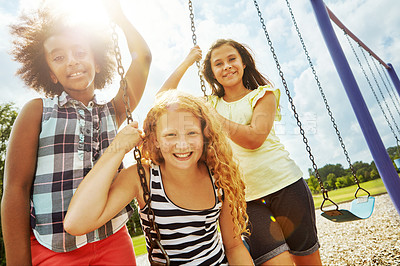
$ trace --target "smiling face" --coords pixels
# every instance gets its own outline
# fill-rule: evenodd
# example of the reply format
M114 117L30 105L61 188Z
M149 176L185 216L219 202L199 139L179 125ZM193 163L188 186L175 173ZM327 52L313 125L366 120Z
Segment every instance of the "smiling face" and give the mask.
M93 54L88 41L82 36L66 32L66 33L50 36L44 43L44 47L46 60L50 69L50 75L52 80L55 84L59 82L67 93L71 94L82 93L86 93L90 95L94 94L94 82L95 74L99 72L99 68L96 66Z
M243 86L242 82L242 78L244 73L245 66L239 53L234 47L228 44L223 45L214 49L211 54L210 63L211 61L211 68L215 78L225 89L229 89L229 87Z
M188 169L191 167L197 167L197 164L202 155L203 149L203 135L200 120L190 112L182 110L178 110L169 110L160 117L157 122L157 129L156 134L157 138L156 145L160 150L165 163L168 167L172 167L178 169Z

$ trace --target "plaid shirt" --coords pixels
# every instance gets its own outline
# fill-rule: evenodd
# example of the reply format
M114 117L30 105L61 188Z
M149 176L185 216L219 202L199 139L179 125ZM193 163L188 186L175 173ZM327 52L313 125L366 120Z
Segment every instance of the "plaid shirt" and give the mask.
M68 252L89 243L104 239L119 230L127 221L132 213L132 208L128 205L118 214L114 218L98 229L83 236L73 236L64 231L63 220L73 194L84 177L91 169L116 135L117 129L115 121L115 111L111 102L101 104L97 102L96 98L85 107L82 103L72 98L64 92L58 97L43 99L43 111L37 158L37 167L32 189L31 204L31 226L38 242L44 246L56 252Z

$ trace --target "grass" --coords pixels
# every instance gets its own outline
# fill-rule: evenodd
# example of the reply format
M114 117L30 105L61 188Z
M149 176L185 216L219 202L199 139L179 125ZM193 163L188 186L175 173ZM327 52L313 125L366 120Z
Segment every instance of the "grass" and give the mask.
M331 191L328 192L329 198L335 202L335 203L339 203L348 201L354 199L354 194L356 190L357 186L353 184L353 186L343 188ZM361 183L360 186L370 192L371 195L376 195L381 194L387 192L381 179L372 180L367 182ZM140 236L137 236L132 238L133 243L136 256L142 255L147 253L144 234ZM315 207L319 208L321 204L323 199L321 194L313 195ZM362 191L358 192L358 196L363 196L366 194ZM331 202L327 202L324 206L329 206Z
M354 193L356 192L357 184L352 186L343 188L335 190L329 191L328 194L329 198L336 203L346 202L354 199ZM360 184L361 188L365 189L372 195L377 195L388 192L384 186L382 179L377 179L369 181ZM321 204L323 199L322 194L313 195L314 203L315 208L319 208ZM365 196L366 194L364 191L360 190L356 196ZM325 206L333 205L328 200L324 205Z

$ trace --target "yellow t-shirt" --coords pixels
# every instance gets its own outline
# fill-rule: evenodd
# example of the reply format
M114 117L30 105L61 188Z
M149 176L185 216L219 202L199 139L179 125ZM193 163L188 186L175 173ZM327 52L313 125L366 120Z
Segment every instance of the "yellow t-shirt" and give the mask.
M264 143L258 148L253 150L242 147L230 140L233 152L238 161L243 174L246 187L246 201L254 200L270 194L279 190L299 180L303 175L301 170L291 158L289 158L289 153L280 142L279 138L275 134L274 128L272 128ZM222 98L213 95L209 96L210 102L220 115L238 124L249 125L253 114L254 108L258 100L262 98L267 91L272 91L276 98L277 108L275 118L276 122L281 119L281 115L279 106L280 94L280 90L269 85L262 86L252 91L242 98L234 102L227 102Z

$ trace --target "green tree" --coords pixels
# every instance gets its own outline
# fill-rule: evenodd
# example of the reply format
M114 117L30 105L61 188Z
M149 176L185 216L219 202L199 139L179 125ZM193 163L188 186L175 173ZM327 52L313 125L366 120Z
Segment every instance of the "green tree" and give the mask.
M6 150L7 145L9 137L11 132L12 126L18 114L17 111L16 107L14 107L13 103L8 103L4 104L1 104L0 107L0 175L1 179L3 179L4 173L4 169Z
M347 176L338 177L335 184L337 188L341 188L346 187L350 185L354 184L353 177L352 175L345 175Z
M2 198L3 184L4 170L6 151L6 149L11 130L18 113L16 108L13 103L0 104L0 198ZM3 239L1 227L1 221L0 224L0 265L6 265L5 258L5 252Z
M330 190L336 189L336 179L337 179L335 174L334 173L330 173L331 174L328 174L326 183L326 187L329 191Z
M377 179L381 177L380 176L377 170L376 169L372 169L371 173L370 174L371 180Z
M346 175L346 171L341 164L326 164L326 165L318 169L318 171L321 177L321 179L323 182L327 181L327 179L328 175L332 173L333 174L337 177ZM314 171L312 174L315 175Z
M338 178L337 179L337 180L335 184L337 188L340 188L345 187L346 180L345 177L340 177Z
M357 173L357 171L364 168L370 171L369 169L373 170L371 169L371 165L370 164L359 161L357 161L353 163L353 168L356 173Z
M365 182L370 180L370 174L371 170L369 169L371 168L370 165L367 169L367 167L364 167L360 169L356 172L357 180L358 178L359 182ZM362 176L361 180L360 178L359 180L359 176Z
M393 146L395 147L389 147L387 150L388 154L392 160L399 158L400 158L400 151L399 151L397 146Z
M318 180L314 175L310 175L310 178L306 180L309 187L312 193L316 193L320 192L320 189Z
M357 178L360 183L366 182L367 180L367 176L366 178L363 174L359 174L358 176L357 174Z

